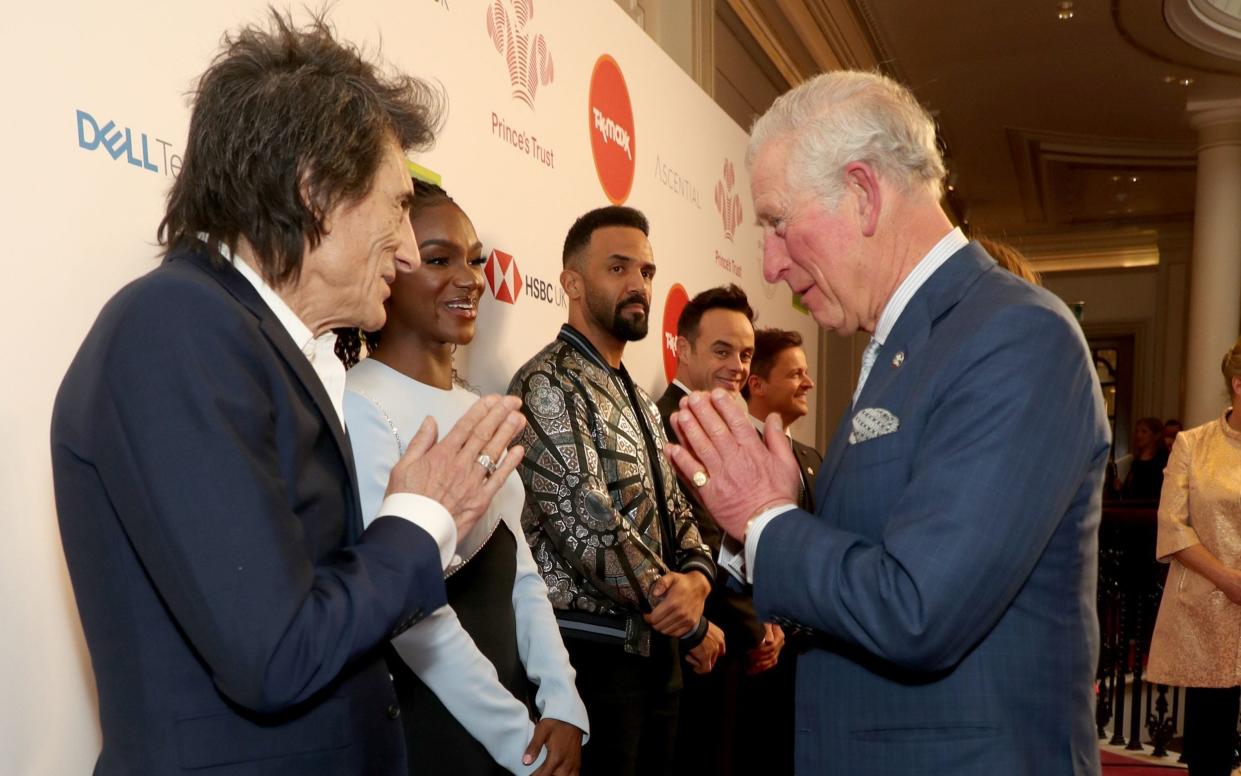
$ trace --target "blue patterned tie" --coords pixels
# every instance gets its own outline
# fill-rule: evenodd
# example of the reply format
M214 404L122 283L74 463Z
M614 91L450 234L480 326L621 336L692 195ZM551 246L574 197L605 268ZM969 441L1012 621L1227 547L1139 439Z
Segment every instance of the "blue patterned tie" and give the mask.
M872 336L863 354L857 386L853 395L853 404L855 404L864 386L870 372L875 363L881 344Z

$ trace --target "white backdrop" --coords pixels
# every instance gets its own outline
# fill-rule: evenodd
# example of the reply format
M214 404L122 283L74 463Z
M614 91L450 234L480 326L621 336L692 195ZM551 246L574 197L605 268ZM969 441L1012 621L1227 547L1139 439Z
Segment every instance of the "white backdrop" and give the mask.
M0 51L5 107L0 144L7 152L0 203L6 258L0 315L9 344L0 405L0 497L10 543L3 567L4 623L0 651L0 774L89 773L99 746L93 684L56 528L47 440L51 405L64 370L104 301L127 281L156 265L155 230L189 122L186 94L217 48L222 31L264 18L262 1L216 0L210 3L68 1L14 4L5 11L10 36ZM400 69L441 82L449 95L450 115L436 148L416 159L443 176L445 186L470 215L493 258L476 342L457 358L466 377L486 390L502 390L514 369L551 338L567 314L557 281L563 235L575 217L614 198L647 212L658 269L648 340L629 346L625 361L637 379L657 397L666 382L659 325L673 283L690 294L732 280L747 289L764 325L799 329L808 339L807 355L815 371L817 329L793 304L788 289L761 281L760 244L743 163L745 135L611 0L339 0L330 14L342 37L381 50L385 59ZM612 57L627 86L631 120L614 83L591 96L592 73L603 54ZM798 425L798 437L813 442L813 416ZM599 171L592 150L592 137L607 158ZM627 199L622 194L629 163L633 171Z

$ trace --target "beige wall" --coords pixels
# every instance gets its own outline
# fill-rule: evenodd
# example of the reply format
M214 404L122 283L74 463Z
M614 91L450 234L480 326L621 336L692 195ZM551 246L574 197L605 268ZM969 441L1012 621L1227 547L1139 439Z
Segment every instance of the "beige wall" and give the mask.
M1182 397L1188 246L1170 243L1161 247L1161 263L1156 267L1103 272L1059 273L1043 277L1045 286L1067 303L1085 301L1083 328L1088 337L1133 334L1135 346L1133 416L1180 417Z

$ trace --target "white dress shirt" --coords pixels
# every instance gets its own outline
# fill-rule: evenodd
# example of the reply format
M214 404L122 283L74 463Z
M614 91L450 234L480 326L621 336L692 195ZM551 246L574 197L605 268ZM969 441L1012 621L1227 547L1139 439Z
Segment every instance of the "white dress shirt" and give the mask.
M247 262L234 255L227 245L220 243L219 251L255 289L262 300L271 310L293 341L307 358L329 397L341 426L345 427L344 404L346 373L343 365L335 354L336 335L329 331L317 337L279 295ZM453 558L457 541L456 525L450 513L438 502L425 496L409 493L397 493L386 498L379 513L403 518L426 530L436 542L440 555L442 567L447 567ZM209 238L207 234L198 234L201 240L206 243Z
M886 303L878 321L872 339L882 347L910 300L932 275L939 268L954 254L969 243L959 228L954 228L942 238L918 263L900 284ZM758 546L763 529L776 517L796 508L796 504L785 504L770 508L751 521L745 537L744 569L747 582L753 584L753 570ZM733 562L729 570L732 574L737 563Z

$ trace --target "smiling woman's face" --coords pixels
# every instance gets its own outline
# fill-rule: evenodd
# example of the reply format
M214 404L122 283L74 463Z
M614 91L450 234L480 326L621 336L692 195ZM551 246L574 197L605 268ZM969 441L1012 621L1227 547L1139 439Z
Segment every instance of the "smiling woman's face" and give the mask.
M471 221L455 203L446 201L416 211L411 220L422 261L418 268L411 271L398 271L387 305L390 325L413 332L426 341L464 345L473 340L484 277L482 248Z

